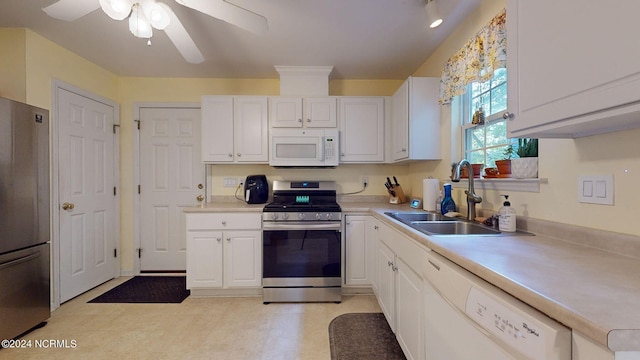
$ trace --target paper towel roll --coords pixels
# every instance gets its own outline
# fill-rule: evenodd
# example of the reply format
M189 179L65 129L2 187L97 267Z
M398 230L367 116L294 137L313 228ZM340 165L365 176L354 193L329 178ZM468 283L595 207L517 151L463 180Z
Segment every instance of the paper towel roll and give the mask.
M440 191L439 180L437 179L430 178L426 179L423 179L423 209L429 211L436 211L436 205L435 203L439 195Z

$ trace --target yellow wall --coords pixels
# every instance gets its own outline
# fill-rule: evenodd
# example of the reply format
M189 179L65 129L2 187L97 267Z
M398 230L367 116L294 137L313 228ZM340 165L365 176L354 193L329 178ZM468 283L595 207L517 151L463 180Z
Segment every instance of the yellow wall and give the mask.
M0 28L0 96L22 102L26 102L26 44L25 39L27 30L23 29L5 28Z
M640 195L637 190L637 186L640 182L640 153L637 141L640 136L640 129L606 134L577 139L539 139L539 177L548 179L548 184L542 184L539 193L511 192L510 200L518 215L526 214L530 217L629 234L640 235L640 228L636 225L632 215L640 201ZM416 72L414 76L439 76L444 62L507 4L505 0L481 1L481 7L459 27ZM430 176L438 178L443 182L449 175L451 161L461 160L449 156L452 147L451 138L451 106L443 106L442 112L444 160L437 162L430 162L411 164L410 171L413 187L419 190L423 178ZM577 199L578 176L587 174L614 174L615 205L611 206L579 203ZM490 191L478 191L484 200L478 207L496 211L502 204L499 195L504 192ZM457 204L467 206L461 190L455 190L455 199Z

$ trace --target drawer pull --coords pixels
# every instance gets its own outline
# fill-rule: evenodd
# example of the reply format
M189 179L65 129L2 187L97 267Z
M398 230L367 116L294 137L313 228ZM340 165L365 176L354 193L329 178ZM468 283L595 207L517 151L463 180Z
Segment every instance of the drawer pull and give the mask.
M440 266L434 263L430 260L427 261L437 270L440 271Z

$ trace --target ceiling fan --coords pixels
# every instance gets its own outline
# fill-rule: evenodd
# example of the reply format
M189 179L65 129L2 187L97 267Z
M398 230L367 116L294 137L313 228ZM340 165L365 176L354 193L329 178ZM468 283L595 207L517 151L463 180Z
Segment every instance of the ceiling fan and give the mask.
M129 28L133 36L150 39L152 35L152 28L163 30L187 62L196 64L204 61L204 57L178 18L168 5L155 0L60 0L42 9L45 13L54 18L67 21L73 21L100 8L110 17L116 20L129 19ZM255 13L224 0L175 0L177 3L257 34L264 34L268 29L267 19L263 16Z

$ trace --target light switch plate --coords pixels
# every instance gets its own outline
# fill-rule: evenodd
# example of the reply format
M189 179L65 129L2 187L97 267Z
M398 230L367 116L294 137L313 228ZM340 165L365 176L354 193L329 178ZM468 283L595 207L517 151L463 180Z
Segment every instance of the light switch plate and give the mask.
M238 186L238 178L234 177L226 177L223 179L224 187L234 187Z
M609 205L614 205L614 179L612 174L608 174L606 175L580 175L578 181L578 200L582 203L587 203Z

